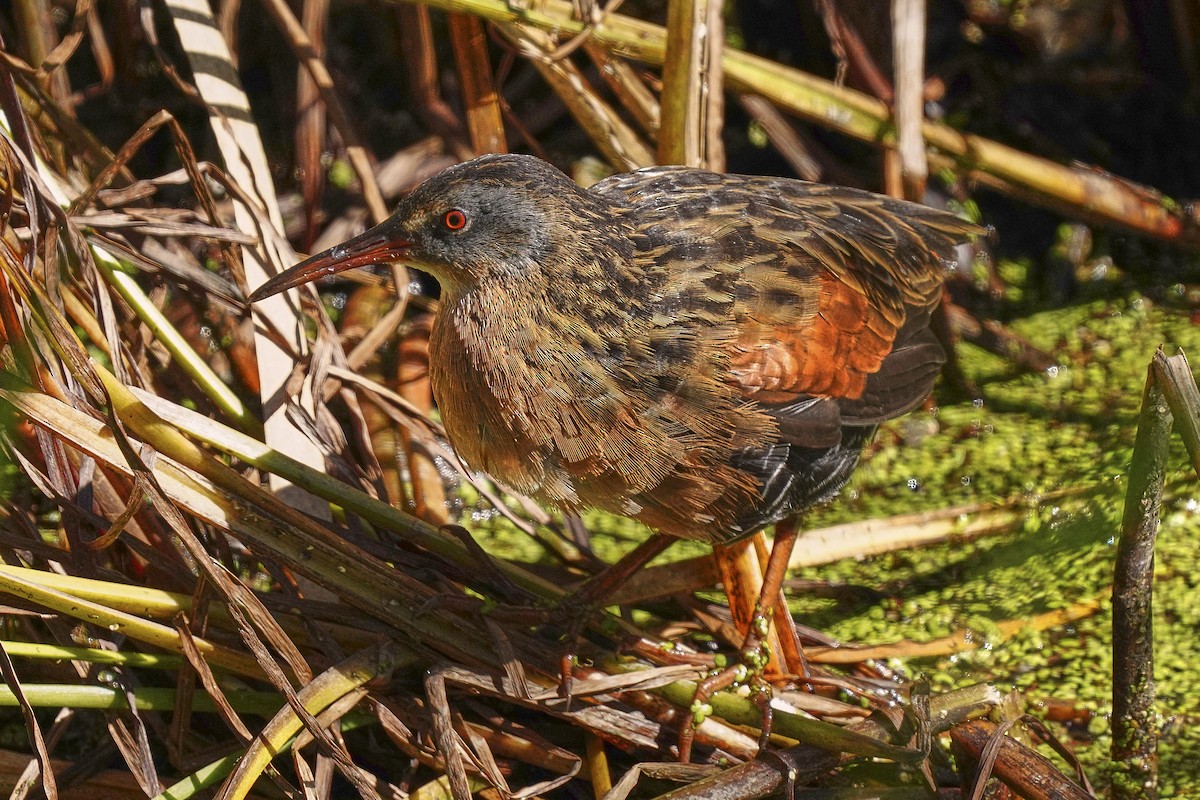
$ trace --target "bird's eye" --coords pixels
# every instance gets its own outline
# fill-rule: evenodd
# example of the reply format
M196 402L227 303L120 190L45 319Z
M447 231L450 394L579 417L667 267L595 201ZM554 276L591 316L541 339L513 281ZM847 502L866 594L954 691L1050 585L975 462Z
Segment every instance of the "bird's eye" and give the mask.
M451 231L459 231L465 228L467 224L467 216L462 210L456 209L452 209L444 213L442 219L442 223L445 228Z

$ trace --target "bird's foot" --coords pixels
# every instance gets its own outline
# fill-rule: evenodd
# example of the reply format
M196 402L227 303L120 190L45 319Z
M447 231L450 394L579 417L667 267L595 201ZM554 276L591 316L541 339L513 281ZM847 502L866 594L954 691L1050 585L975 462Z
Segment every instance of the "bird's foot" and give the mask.
M696 730L713 713L712 698L718 692L744 687L762 715L762 732L758 739L758 751L766 747L773 721L773 712L769 705L775 691L764 676L770 657L770 651L760 638L744 644L738 662L723 668L716 669L696 685L696 692L691 700L691 713L679 731L679 762L685 764L691 761L691 746L696 737Z
M679 760L683 763L689 763L696 730L713 711L710 701L715 693L732 688L747 687L762 716L761 732L758 744L760 751L764 748L769 738L773 720L771 705L773 689L764 676L771 657L770 649L764 644L770 624L766 616L756 615L750 632L742 646L737 663L716 669L697 684L690 710L691 714L681 729L679 739Z
M588 625L598 618L616 624L620 624L614 617L599 617L599 611L604 607L606 599L631 576L672 543L668 537L653 536L639 545L616 563L586 581L576 589L562 598L550 611L550 618L557 624L560 631L559 641L566 642L568 648L574 649ZM571 668L574 663L575 654L569 650L562 656L560 670L560 695L569 699L571 694Z

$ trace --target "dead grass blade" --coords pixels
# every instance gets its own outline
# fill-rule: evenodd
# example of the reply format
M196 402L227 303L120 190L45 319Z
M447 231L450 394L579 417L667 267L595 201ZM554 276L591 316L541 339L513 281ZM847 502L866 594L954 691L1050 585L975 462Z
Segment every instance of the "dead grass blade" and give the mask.
M302 243L303 247L310 250L318 231L318 217L321 196L325 186L325 165L321 162L326 143L325 130L327 112L320 100L320 92L308 68L300 67L297 71L296 101L298 116L295 134L296 162L304 205L305 228ZM310 0L302 5L302 30L311 40L312 55L323 64L327 50L326 39L330 3L326 0ZM370 206L372 195L368 189L363 195Z
M58 796L57 787L49 754L40 726L33 709L25 695L13 664L4 646L0 642L0 672L6 685L15 696L22 714L39 769L41 789L48 800L57 800Z
M387 210L371 167L369 152L335 90L333 80L323 60L305 28L296 18L287 5L279 0L262 0L266 9L289 40L300 62L306 69L329 114L347 146L347 155L357 174L365 200L374 222L382 221L387 215ZM408 281L397 278L396 286L403 292Z
M1048 612L1031 617L997 622L994 636L985 636L968 630L954 635L924 642L901 641L882 645L806 648L805 653L813 663L828 664L854 664L876 659L901 658L924 658L946 656L992 646L998 637L1002 640L1028 630L1042 631L1055 629L1095 615L1105 606L1103 593L1091 599L1074 604L1068 608Z
M194 681L198 678L205 691L214 702L219 713L226 725L243 744L251 742L254 736L229 701L210 667L197 647L187 619L181 614L173 621L179 634L184 656L192 670L180 670L177 685L178 698L175 708L175 718L183 732L187 730L187 723L191 715L191 703Z
M318 721L315 716L344 697L351 697L356 701L363 696L355 692L362 684L388 672L398 664L401 653L394 645L384 644L360 652L318 676L298 693L290 703L275 716L252 745L226 782L219 796L224 800L232 800L245 797L275 754L283 750L286 742L303 729L310 734L314 733L335 751L340 749L324 731L331 720ZM343 753L337 764L365 798L378 796L365 780L360 769L347 760L348 754ZM342 708L342 714L350 708Z
M809 181L820 181L823 171L821 165L811 153L809 147L802 137L774 105L761 96L753 94L740 94L738 100L744 110L761 126L764 133L775 148L785 159L798 176Z
M593 143L609 162L623 172L654 164L654 155L637 134L606 101L597 94L577 67L568 59L554 58L555 42L551 36L535 27L516 24L501 24L498 28L530 62L559 98Z
M661 109L658 99L643 76L625 60L592 43L585 43L584 50L595 65L600 76L607 84L622 106L632 117L645 135L653 141L657 140L661 124Z

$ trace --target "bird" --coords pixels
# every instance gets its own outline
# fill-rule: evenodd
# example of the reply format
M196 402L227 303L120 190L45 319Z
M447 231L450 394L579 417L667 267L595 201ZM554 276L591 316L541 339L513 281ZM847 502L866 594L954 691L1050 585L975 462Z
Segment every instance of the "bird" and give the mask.
M984 229L949 212L861 190L784 178L723 174L681 166L657 166L608 177L585 189L541 158L497 153L449 167L412 190L384 222L271 278L249 296L252 302L342 270L399 261L426 272L440 283L439 309L429 338L430 382L448 439L468 468L487 473L513 489L570 512L594 507L638 520L657 533L568 598L586 611L678 537L723 546L778 523L754 608L736 607L744 636L740 661L699 681L692 707L702 713L711 694L777 661L804 671L802 652L780 590L802 512L837 495L879 424L916 408L927 398L946 355L929 327L957 246ZM679 759L688 761L697 717L680 729ZM570 655L563 658L561 690L570 697ZM770 640L771 619L787 636ZM733 576L723 576L728 590L739 584Z
M846 482L878 424L912 410L926 399L946 356L929 328L956 245L981 232L981 227L948 212L862 190L783 178L724 174L680 166L659 166L613 175L584 190L549 162L527 155L494 153L450 167L413 189L384 222L271 278L249 296L252 302L345 269L399 261L426 272L440 284L440 306L430 337L430 379L449 442L466 464L521 492L570 512L594 507L639 520L661 535L716 543L732 542L832 498Z

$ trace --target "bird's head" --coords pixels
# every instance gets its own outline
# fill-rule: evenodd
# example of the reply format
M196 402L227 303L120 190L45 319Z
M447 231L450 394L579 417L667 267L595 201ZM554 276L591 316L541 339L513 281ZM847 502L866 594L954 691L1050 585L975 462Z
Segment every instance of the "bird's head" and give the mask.
M592 199L557 169L535 157L515 155L488 155L450 168L424 182L403 200L389 219L344 243L317 254L269 280L250 296L252 303L279 292L340 271L382 263L402 262L431 274L441 283L444 292L463 293L490 280L517 280L543 263L571 227L555 217L571 213Z

